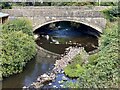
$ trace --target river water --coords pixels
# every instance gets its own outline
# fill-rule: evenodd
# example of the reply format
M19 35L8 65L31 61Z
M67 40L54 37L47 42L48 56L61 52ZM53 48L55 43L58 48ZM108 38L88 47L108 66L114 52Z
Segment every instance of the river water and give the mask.
M76 30L74 30L68 27L64 28L55 30L49 30L44 32L44 30L42 30L36 33L39 37L37 37L36 41L37 45L45 49L54 53L61 54L63 54L66 48L70 46L75 46L82 47L80 46L84 47L87 52L97 49L98 45L98 38L95 36ZM38 51L37 54L34 59L33 59L29 62L28 63L24 69L24 71L22 73L11 76L8 78L4 78L4 80L2 82L2 88L20 88L24 86L28 86L37 79L38 76L42 74L51 70L54 66L55 60L59 57L52 54L49 54L43 51ZM57 81L53 83L56 84L57 82Z

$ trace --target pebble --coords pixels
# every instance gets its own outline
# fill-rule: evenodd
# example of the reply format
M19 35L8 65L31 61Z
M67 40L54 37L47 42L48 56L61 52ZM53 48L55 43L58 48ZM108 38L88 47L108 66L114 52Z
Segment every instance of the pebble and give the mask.
M63 80L62 80L57 82L60 84L64 82Z
M37 81L40 81L40 78L38 76Z
M62 78L62 80L67 81L67 79L64 75Z
M49 85L52 85L52 83L49 83Z
M63 87L63 85L60 85L60 87Z
M41 75L42 78L45 78L50 77L46 74Z
M52 56L48 55L46 56L49 58Z
M23 89L26 89L27 87L28 86L23 86Z
M56 88L58 86L53 85L53 88Z
M61 71L61 73L64 73L64 71Z

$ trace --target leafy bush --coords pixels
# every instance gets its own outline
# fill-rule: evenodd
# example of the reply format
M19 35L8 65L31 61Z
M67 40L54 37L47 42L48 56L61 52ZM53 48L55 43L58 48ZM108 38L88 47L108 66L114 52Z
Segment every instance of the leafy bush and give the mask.
M22 31L22 32L27 34L31 36L33 35L32 30L32 25L30 21L24 18L20 18L22 19L16 19L9 21L5 24L4 23L3 27L4 32L8 33L6 32L17 31Z
M2 60L1 63L2 69L2 73L4 77L5 75L5 77L10 75L22 72L23 68L30 59L33 58L34 54L35 56L35 44L33 38L33 37L23 33L22 31L13 31L13 32L4 34L1 36L2 42L2 51L0 56L0 60Z
M88 57L89 63L93 64L91 63L97 63L96 59L97 60L98 57L99 59L99 55L97 54L92 54L94 55L89 55Z
M97 57L96 54L94 57L94 55L87 59L95 59L96 63L93 63L89 62L89 63L84 65L84 71L83 73L79 73L79 78L76 83L71 84L71 81L69 86L69 83L66 84L70 87L73 87L74 85L77 86L76 88L78 88L79 85L79 88L118 88L120 83L120 79L118 78L120 78L119 71L120 73L119 66L120 64L118 54L119 49L118 44L120 41L118 38L118 26L117 22L113 22L113 24L109 23L110 24L109 26L111 27L107 27L105 31L106 31L103 36L102 34L101 41L100 51L97 53ZM70 86L71 85L73 86Z
M100 6L118 6L118 2L100 2Z
M66 67L64 68L65 74L69 76L70 77L79 77L80 73L83 73L84 71L84 67L82 67L83 63L85 63L85 57L88 57L84 55L86 55L86 53L84 49L83 49L80 54L79 54L75 56L77 57L73 58L73 62Z
M3 9L11 9L12 8L12 4L11 6L9 2L0 2L0 7Z
M3 26L3 30L1 30L2 34L0 36L0 40L2 43L2 45L0 47L1 51L0 58L1 61L0 61L2 68L2 73L3 77L6 77L13 74L19 73L23 71L23 68L30 59L32 59L36 52L35 44L32 32L32 26L30 22L28 20L24 19L16 19L12 21L9 21L5 24Z
M79 64L71 64L67 66L64 70L66 75L68 75L70 77L79 77L80 73L83 73L84 72L84 68Z
M107 19L111 21L113 21L117 20L118 17L120 17L120 13L118 9L118 7L114 7L109 9L103 10L104 15L105 13L106 19Z

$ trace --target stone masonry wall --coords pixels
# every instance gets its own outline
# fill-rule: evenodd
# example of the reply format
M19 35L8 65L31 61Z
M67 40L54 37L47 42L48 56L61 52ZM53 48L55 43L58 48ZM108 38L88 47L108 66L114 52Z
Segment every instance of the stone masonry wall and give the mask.
M41 26L46 24L49 23L59 21L72 21L85 24L86 25L90 26L94 28L100 32L104 29L106 21L103 16L102 13L98 12L104 9L109 8L107 7L100 7L98 6L94 7L88 6L90 7L86 6L48 6L34 7L30 6L32 7L25 6L27 7L13 7L13 9L3 9L2 12L8 13L10 16L10 18L14 18L25 17L31 20L32 21L34 30L35 30Z

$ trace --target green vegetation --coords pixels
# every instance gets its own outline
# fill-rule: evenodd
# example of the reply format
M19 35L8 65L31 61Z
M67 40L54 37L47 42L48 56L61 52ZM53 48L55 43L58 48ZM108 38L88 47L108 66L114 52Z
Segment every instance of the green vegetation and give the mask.
M3 25L2 36L1 34L0 38L2 42L2 46L0 47L1 51L0 57L2 69L2 75L3 77L7 77L13 74L19 73L23 71L23 69L28 61L32 59L36 52L35 44L32 34L32 29L30 24L26 22L28 22L28 21L21 19L17 19L15 20L9 21L9 22Z
M108 9L103 11L103 12L105 15L106 19L110 20L108 21L113 21L117 20L120 16L119 8L117 7L112 7L114 8L110 8Z
M9 21L5 24L4 24L3 28L3 32L8 33L6 32L18 31L22 31L22 32L31 36L33 35L32 30L32 23L28 20L24 18L20 18L22 19L15 19L11 21Z
M0 8L5 9L11 9L12 7L12 5L8 2L0 2Z
M2 70L1 61L0 64L0 82L2 79ZM0 40L0 53L1 55L1 50L2 42ZM0 34L1 36L2 25L0 25Z
M118 56L118 50L119 50L118 46L118 42L120 42L118 38L118 26L117 22L113 22L115 23L108 23L110 24L109 26L111 27L107 27L105 31L106 31L103 36L102 34L101 41L100 51L99 52L93 55L90 55L88 58L88 63L83 65L84 71L83 73L77 73L76 77L77 76L79 76L79 78L76 83L68 82L66 83L66 87L72 87L72 88L76 86L76 88L107 88L116 88L120 87L118 85L120 82L119 78L120 76L119 71L120 73L119 66L120 64ZM75 69L79 69L80 68L76 68L74 69L76 70L70 69L70 65L66 67L64 71L66 72L68 76L72 74L68 72L73 72L78 70ZM71 67L75 67L74 66L78 64L73 64L71 65L75 65ZM81 61L81 58L80 59Z
M29 6L84 6L89 5L94 6L98 6L100 4L98 2L42 2L44 3L38 2L26 2L21 4L23 5L26 6L24 5ZM114 2L100 2L101 7L102 6L117 6L118 4Z
M116 2L0 2L0 7L1 5L2 9L11 9L13 5L14 6L116 6L119 4Z
M64 70L66 75L68 75L70 77L79 77L80 74L84 72L83 62L84 64L85 62L86 61L84 56L86 56L87 58L85 50L83 49L81 53L79 54L74 58L72 63L67 66Z
M118 31L119 33L118 26L118 18L120 14L118 10L118 8L114 8L107 10L103 11L108 18L107 18L109 21L107 23L106 29L103 31L105 31L103 35L101 36L100 41L100 51L98 53L91 55L89 55L88 59L88 63L86 64L81 65L81 60L84 61L81 58L82 55L76 56L79 58L75 59L74 58L74 62L66 67L64 70L66 75L70 76L71 77L75 77L77 76L78 78L76 83L69 82L65 83L65 87L78 88L118 88L120 84L120 76L119 71L120 73L119 66L120 64L118 54L119 49L118 45L120 41L118 38ZM78 65L80 66L78 69ZM78 63L73 63L76 62ZM82 67L82 72L81 70ZM80 70L81 72L78 71ZM111 21L113 22L110 22Z
M79 64L70 64L72 65L68 65L64 70L67 76L68 75L70 77L79 77L79 74L84 72L84 68Z

